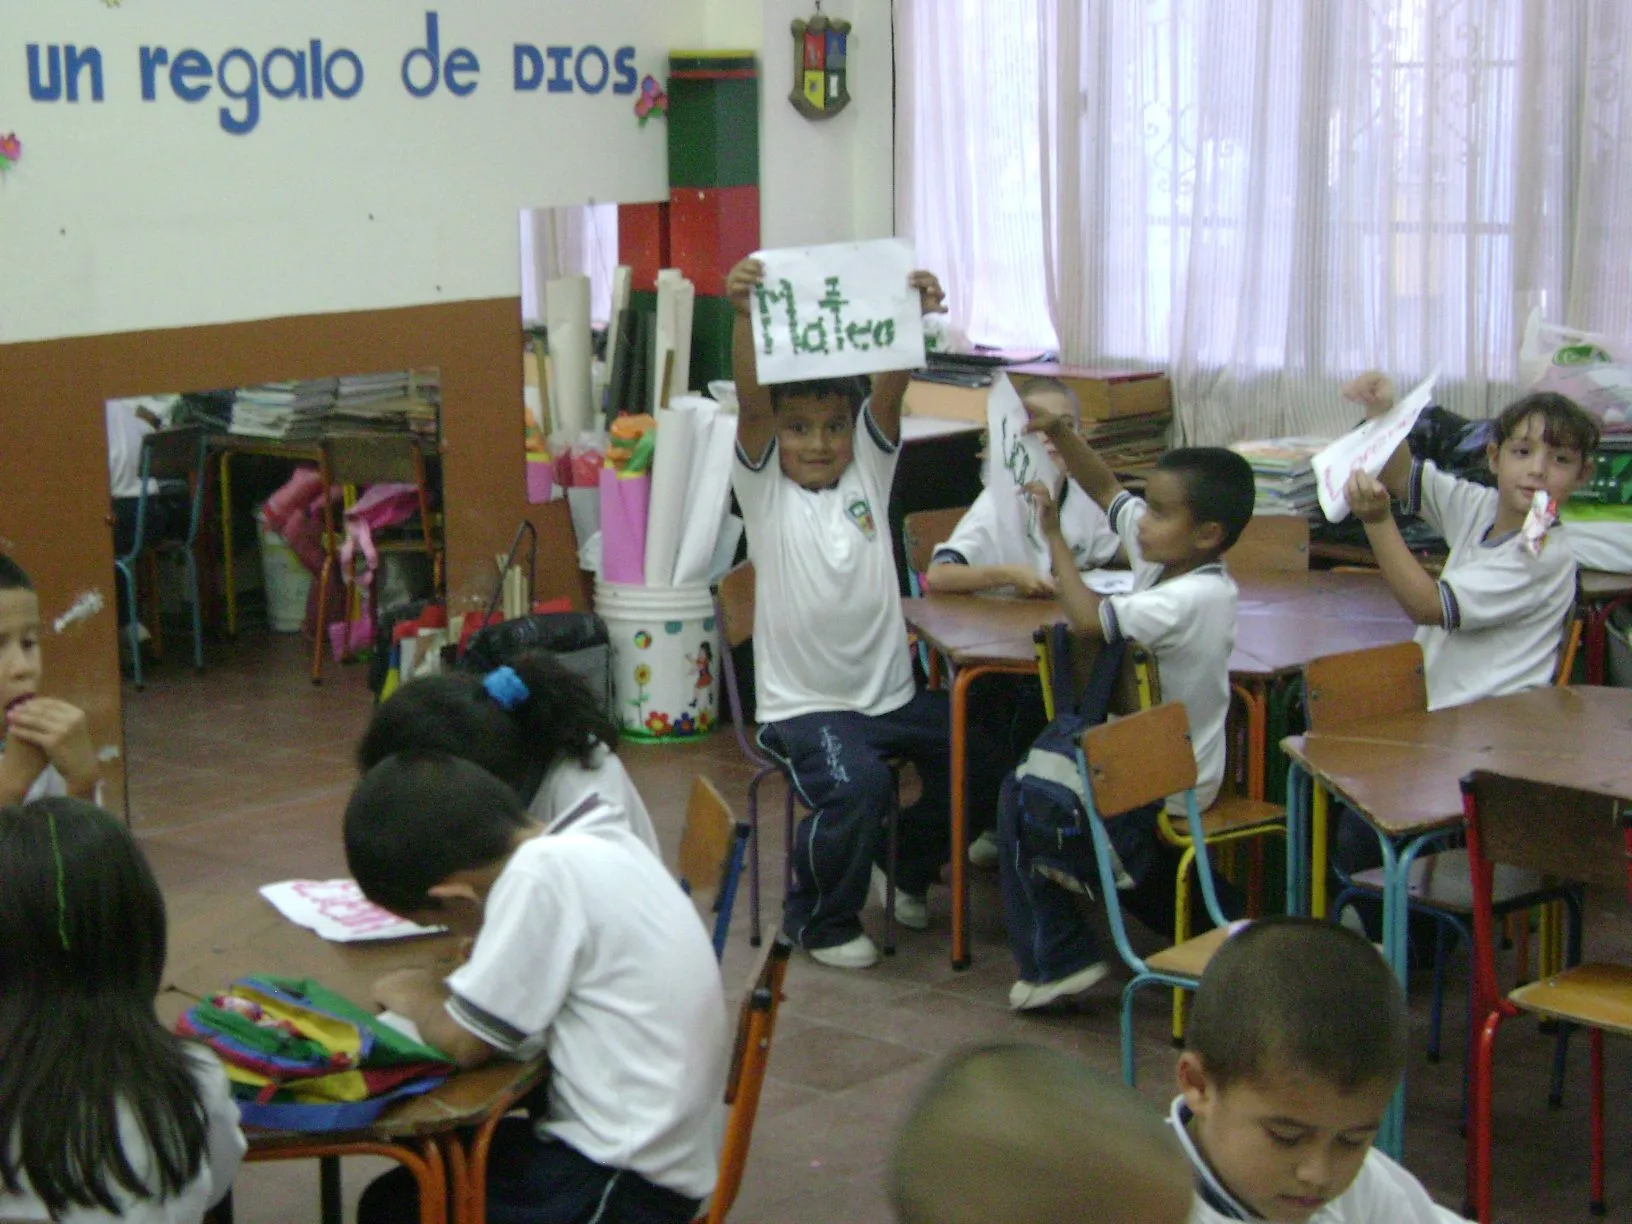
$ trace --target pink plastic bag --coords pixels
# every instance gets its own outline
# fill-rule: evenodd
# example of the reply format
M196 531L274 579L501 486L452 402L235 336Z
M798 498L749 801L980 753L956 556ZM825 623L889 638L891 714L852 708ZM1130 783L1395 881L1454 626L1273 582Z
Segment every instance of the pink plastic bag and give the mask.
M364 559L363 581L369 581L378 565L378 556L373 540L373 531L403 523L412 518L419 508L418 492L414 485L399 483L378 483L368 487L345 516L346 536L340 551L341 568L347 582L358 581L353 564L358 549L362 552Z

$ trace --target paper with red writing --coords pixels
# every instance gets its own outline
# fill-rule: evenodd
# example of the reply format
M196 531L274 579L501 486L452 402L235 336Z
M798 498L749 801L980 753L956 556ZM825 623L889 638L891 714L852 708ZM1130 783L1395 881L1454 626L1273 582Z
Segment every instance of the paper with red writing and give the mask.
M400 917L367 900L354 879L294 880L263 886L259 891L285 917L332 942L351 942L392 939L440 933L446 928L421 926Z
M1439 374L1438 366L1383 416L1368 421L1335 441L1313 456L1311 464L1316 477L1319 502L1328 521L1335 523L1348 517L1350 510L1344 491L1350 476L1359 469L1374 477L1379 474L1394 451L1405 440L1421 412L1431 402L1433 386Z

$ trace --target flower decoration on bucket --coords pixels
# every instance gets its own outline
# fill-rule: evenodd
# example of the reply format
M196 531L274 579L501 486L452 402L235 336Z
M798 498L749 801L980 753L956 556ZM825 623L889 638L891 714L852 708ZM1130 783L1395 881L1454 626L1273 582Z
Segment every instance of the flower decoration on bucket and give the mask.
M641 86L641 92L634 105L634 111L639 120L640 126L644 127L649 119L655 114L668 115L668 97L654 77L649 74L644 77Z
M0 175L9 172L21 158L22 150L21 142L14 132L0 135Z
M488 696L502 709L508 712L513 711L530 697L530 690L514 669L508 666L501 666L488 674L483 681L483 686Z

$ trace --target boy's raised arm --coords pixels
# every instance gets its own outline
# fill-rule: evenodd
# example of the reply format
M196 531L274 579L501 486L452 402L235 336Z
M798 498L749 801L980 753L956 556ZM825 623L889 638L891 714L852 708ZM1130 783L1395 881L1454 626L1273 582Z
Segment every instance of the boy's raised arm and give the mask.
M1061 530L1057 506L1048 487L1040 482L1032 482L1024 490L1037 508L1039 525L1048 543L1057 598L1073 629L1098 639L1104 637L1100 617L1101 597L1087 587L1077 569L1075 557Z
M869 409L874 422L886 440L893 444L899 442L901 410L912 371L900 370L883 372L874 376ZM918 270L909 275L909 285L918 291L923 314L941 313L946 310L944 292L936 276L928 271Z
M738 401L737 439L745 455L756 462L764 455L775 434L774 412L770 392L758 382L751 321L749 312L753 289L763 278L763 265L756 259L746 258L732 268L726 282L727 296L735 312L732 343L732 366Z

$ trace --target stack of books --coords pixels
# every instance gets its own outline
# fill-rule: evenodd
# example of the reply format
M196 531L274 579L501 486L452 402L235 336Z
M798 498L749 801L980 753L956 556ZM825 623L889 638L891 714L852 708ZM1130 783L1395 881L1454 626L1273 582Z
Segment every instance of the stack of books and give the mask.
M235 396L229 433L282 440L309 439L322 433L335 404L337 384L335 379L267 383L238 390Z
M440 399L438 372L409 370L365 375L346 376L339 379L334 407L330 418L331 427L352 432L361 431L435 433Z
M1248 460L1255 478L1255 514L1297 515L1315 522L1321 521L1316 481L1310 461L1312 457L1327 445L1329 440L1304 437L1285 437L1237 442L1231 447Z

